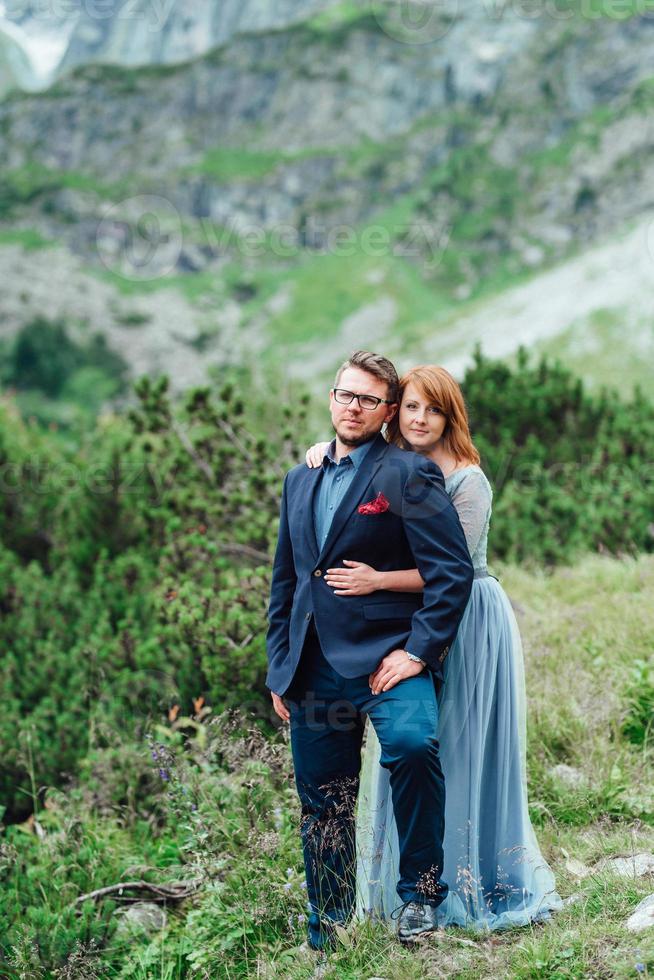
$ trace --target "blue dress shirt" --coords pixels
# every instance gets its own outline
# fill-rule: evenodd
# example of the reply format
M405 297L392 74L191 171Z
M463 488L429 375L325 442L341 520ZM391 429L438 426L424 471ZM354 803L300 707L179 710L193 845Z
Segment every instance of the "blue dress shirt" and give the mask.
M340 504L358 469L374 441L374 436L371 440L357 447L337 462L335 458L336 443L333 439L323 459L323 475L314 497L314 524L319 552L321 551L329 532L334 514Z

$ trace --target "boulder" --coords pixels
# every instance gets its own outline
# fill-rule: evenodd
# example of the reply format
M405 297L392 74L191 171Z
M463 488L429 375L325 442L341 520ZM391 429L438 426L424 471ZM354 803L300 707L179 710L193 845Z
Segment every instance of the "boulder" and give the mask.
M135 932L144 932L148 934L158 932L167 925L167 913L157 904L150 902L137 902L125 910L119 909L116 914L122 915L117 931L119 935L129 934Z
M626 928L633 932L640 932L650 928L654 927L654 893L643 899L629 918L626 923Z
M654 854L650 853L640 853L634 855L603 859L597 863L595 870L602 871L609 871L621 877L629 878L632 877L637 878L649 875L654 874Z

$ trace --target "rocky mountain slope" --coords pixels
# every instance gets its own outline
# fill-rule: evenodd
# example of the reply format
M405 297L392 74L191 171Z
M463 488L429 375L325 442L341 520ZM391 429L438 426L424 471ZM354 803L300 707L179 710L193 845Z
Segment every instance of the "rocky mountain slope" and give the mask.
M22 44L33 53L37 74L50 82L54 75L64 75L77 66L97 63L133 66L184 62L200 56L244 31L269 31L300 22L318 12L339 6L338 0L194 0L194 4L183 4L175 0L117 0L106 6L90 3L50 5L25 0L20 3L0 3L0 24L10 33L20 34Z
M258 353L327 371L343 345L385 343L402 356L459 359L470 352L469 317L484 319L487 298L612 240L653 212L654 18L640 15L618 20L599 16L525 17L515 10L437 4L429 20L412 27L396 18L389 4L254 4L247 19L239 23L233 6L198 5L188 28L217 36L241 23L257 27L187 63L134 69L95 65L78 68L41 95L12 95L0 104L0 147L9 164L0 182L0 241L13 248L54 243L73 255L91 293L101 275L106 324L117 323L105 291L114 293L113 309L142 303L163 287L181 292L185 304L175 331L187 348L187 362L205 366ZM614 302L582 280L584 318L607 337L606 308L619 326L625 289ZM31 303L28 275L24 276L22 304L0 298L4 332L12 332ZM558 302L540 339L562 336L579 322ZM495 309L492 330L507 335L500 348L515 348L509 302ZM645 313L628 373L638 379L643 339L653 328ZM67 316L74 321L89 317L71 296ZM162 351L158 364L180 364L179 349ZM181 52L179 21L172 18L171 48ZM286 17L285 26L269 28L273 15ZM42 260L23 252L24 269ZM104 32L111 47L119 27ZM157 43L165 49L165 31L158 32ZM562 278L574 292L575 275Z
M316 12L334 5L334 0L207 0L196 0L191 4L163 2L155 3L150 0L124 0L114 5L114 16L100 19L88 8L82 9L59 67L59 75L77 66L95 62L125 65L166 64L190 60L227 41L242 31L271 31L301 21Z

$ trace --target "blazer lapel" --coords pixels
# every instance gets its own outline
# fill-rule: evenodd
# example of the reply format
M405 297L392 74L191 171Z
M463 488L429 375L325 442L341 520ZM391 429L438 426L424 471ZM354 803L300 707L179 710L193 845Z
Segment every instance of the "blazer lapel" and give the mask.
M356 506L358 505L380 466L382 459L388 448L388 444L380 434L365 456L351 483L334 515L326 540L318 558L318 564L322 563L323 558L331 548L346 524Z
M306 467L307 473L305 478L306 484L306 489L302 499L299 518L304 530L307 543L315 563L318 557L318 547L315 530L313 506L314 497L322 475L322 467L312 468Z

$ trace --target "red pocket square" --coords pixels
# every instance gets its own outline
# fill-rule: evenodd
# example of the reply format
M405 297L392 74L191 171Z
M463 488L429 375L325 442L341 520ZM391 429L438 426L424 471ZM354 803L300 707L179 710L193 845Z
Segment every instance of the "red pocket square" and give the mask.
M380 492L375 499L366 503L362 504L358 507L358 513L365 515L374 515L383 513L390 509L390 504L386 497Z

